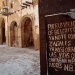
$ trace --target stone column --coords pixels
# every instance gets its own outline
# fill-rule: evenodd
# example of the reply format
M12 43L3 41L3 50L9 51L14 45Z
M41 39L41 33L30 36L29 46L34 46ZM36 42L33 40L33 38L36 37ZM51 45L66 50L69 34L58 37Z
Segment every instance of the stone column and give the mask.
M5 29L6 41L6 45L9 46L9 30L8 21L8 17L9 16L5 17Z
M18 47L22 48L22 42L21 31L21 27L18 27Z
M2 39L2 28L0 26L0 44L3 44Z

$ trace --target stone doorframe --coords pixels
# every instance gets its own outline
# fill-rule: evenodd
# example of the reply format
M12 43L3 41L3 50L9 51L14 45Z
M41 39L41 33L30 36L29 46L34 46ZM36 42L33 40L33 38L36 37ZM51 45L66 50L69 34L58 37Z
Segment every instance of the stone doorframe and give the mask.
M5 22L4 18L1 17L0 20L0 44L3 44L3 37L2 32L3 34L2 30L4 26L5 29Z

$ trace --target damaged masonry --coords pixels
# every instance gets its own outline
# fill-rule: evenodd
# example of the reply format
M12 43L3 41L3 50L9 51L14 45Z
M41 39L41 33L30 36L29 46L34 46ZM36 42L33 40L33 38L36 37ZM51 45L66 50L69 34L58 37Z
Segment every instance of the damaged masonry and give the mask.
M0 37L1 35L0 40L0 44L3 44L5 42L7 46L16 47L22 48L26 47L33 46L35 50L39 50L39 26L38 11L38 1L36 0L15 0L17 1L13 0L2 0L0 1L1 5L0 10L1 8L0 23Z
M39 50L40 52L39 43L39 25L38 4L38 0L0 0L0 75L40 75L40 54Z

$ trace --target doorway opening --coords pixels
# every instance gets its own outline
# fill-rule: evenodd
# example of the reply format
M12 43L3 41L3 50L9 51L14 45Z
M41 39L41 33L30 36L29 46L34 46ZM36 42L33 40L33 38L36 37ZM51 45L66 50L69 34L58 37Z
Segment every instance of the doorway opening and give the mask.
M13 46L17 47L18 43L18 37L17 39L18 33L17 23L14 21L11 23L10 30L10 40L11 46Z
M30 18L28 17L27 17L23 19L21 27L22 37L22 47L34 47L34 42L33 35L32 26L32 22Z
M5 30L5 23L3 18L2 23L1 29L2 37L2 44L5 44L6 43L6 39Z

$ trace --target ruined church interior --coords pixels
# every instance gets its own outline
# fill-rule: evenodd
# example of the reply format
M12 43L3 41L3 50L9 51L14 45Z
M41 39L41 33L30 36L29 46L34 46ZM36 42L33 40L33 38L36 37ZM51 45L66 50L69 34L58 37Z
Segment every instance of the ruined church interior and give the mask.
M7 46L14 47L19 47L21 48L33 46L35 48L33 49L39 50L39 25L38 10L38 1L36 0L37 1L33 0L15 0L17 1L13 0L9 1L11 0L1 0L0 3L1 6L0 7L1 12L0 13L0 44L6 44Z

